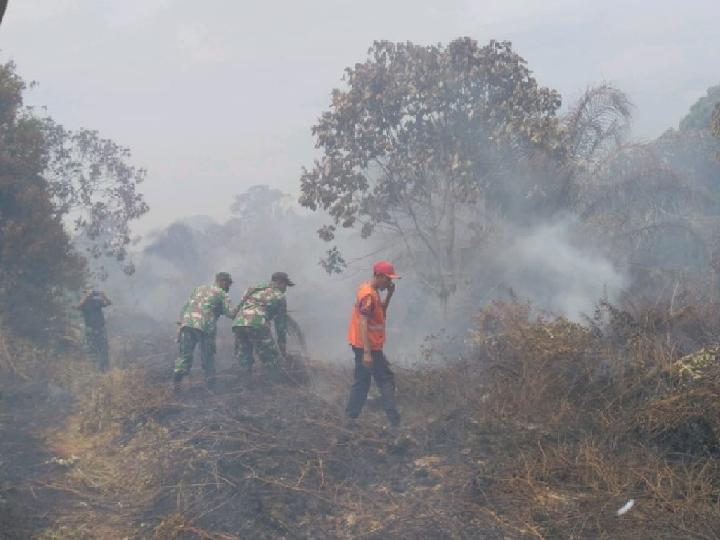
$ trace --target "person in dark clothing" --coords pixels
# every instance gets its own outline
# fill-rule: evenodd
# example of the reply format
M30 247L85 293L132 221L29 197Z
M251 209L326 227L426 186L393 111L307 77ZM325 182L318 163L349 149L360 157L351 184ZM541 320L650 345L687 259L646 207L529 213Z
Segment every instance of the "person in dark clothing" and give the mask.
M85 327L85 341L88 354L94 359L100 371L106 371L109 366L109 352L106 327L103 309L111 305L111 302L103 292L87 289L84 296L76 308L80 310L83 316Z

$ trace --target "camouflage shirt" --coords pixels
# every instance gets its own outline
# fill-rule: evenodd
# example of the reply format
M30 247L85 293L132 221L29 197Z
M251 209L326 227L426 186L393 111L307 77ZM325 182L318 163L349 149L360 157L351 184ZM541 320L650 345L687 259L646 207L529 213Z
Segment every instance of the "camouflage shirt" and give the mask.
M284 345L286 341L287 327L287 306L285 293L270 284L260 284L247 290L239 307L237 315L233 323L233 327L261 327L267 325L272 321L274 322L278 344Z
M181 327L196 328L208 334L216 334L217 319L224 314L229 318L233 318L235 314L235 309L232 305L228 293L216 285L204 285L196 288L184 306L181 313L180 320Z

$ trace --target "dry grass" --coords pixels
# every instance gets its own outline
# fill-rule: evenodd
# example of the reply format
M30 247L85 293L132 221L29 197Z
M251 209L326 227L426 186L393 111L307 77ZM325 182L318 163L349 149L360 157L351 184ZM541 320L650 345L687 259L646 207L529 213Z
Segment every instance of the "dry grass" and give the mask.
M709 347L684 356L675 338L680 324L693 331L692 313L680 319L645 313L643 318L607 305L586 325L532 313L530 306L496 302L478 315L474 357L447 365L398 371L398 396L406 424L400 435L386 432L382 412L371 402L358 425L348 428L342 414L351 371L327 365L302 364L305 377L259 374L254 381L238 384L233 370L221 372L217 393L209 393L196 380L177 397L169 391L166 345L128 343L121 368L102 375L87 372L81 363L70 362L51 379L72 391L77 400L67 425L53 431L47 439L58 456L79 458L43 487L68 497L44 538L100 537L176 539L297 538L715 538L720 536L720 468L717 464L720 423L720 350ZM686 343L693 343L712 330L706 327L701 336L682 331ZM636 504L622 517L616 512L631 498Z
M476 409L482 423L500 422L501 437L507 452L493 464L492 476L503 488L482 492L489 500L545 537L597 538L601 537L714 538L720 535L720 476L717 464L720 411L718 402L720 365L713 349L679 359L673 343L667 341L667 325L654 332L627 313L609 310L610 321L590 329L562 320L533 317L526 306L496 303L480 314L477 338L487 394L484 404ZM622 518L614 514L629 498L636 500L635 508ZM614 327L622 316L624 329L634 328L620 337Z
M264 376L240 389L221 373L219 393L210 395L200 386L190 386L178 400L164 390L169 384L153 385L151 375L139 380L140 371L126 370L98 377L96 388L78 402L69 429L50 437L60 455L76 455L80 459L66 472L62 484L52 486L87 504L85 512L65 512L51 530L79 530L87 521L113 523L121 530L131 524L135 537L174 538L339 538L415 538L430 531L439 535L453 531L454 537L471 537L480 530L499 537L501 530L516 531L515 527L481 506L462 497L468 481L454 469L453 457L428 453L431 447L414 439L413 434L393 435L380 428L382 421L371 404L367 418L352 430L346 427L341 412L348 372L315 364L315 387L299 386L291 381Z

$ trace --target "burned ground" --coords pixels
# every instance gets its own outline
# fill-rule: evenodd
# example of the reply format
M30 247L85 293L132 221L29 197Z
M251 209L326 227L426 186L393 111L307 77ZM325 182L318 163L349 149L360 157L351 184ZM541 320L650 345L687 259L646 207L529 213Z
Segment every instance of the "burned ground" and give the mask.
M232 539L239 538L716 538L720 533L718 442L719 350L706 348L687 355L673 347L668 328L653 329L636 316L618 312L614 317L632 318L634 331L619 336L611 326L580 325L560 318L538 318L524 305L496 303L485 309L477 320L474 357L441 366L398 370L398 398L406 422L399 432L388 431L382 410L372 401L356 426L349 426L341 414L351 375L349 368L309 362L309 380L258 370L253 381L238 381L233 363L224 362L216 392L207 392L198 375L175 396L169 386L173 352L171 340L148 338L125 343L116 370L96 376L84 362L68 360L41 385L20 381L3 392L3 520L5 537L55 539L84 538ZM635 504L625 515L616 514L631 498Z

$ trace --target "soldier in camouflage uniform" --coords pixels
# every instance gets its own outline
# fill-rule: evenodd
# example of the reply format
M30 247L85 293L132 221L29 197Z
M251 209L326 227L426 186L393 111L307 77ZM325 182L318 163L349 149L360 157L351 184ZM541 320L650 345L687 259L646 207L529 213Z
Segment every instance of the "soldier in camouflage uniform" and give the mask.
M183 378L189 374L192 365L195 346L199 345L202 366L208 387L213 387L215 380L215 358L216 346L215 342L218 317L223 315L231 319L235 318L236 310L232 305L228 294L232 281L230 274L226 272L221 272L216 275L215 284L197 287L182 309L179 325L178 341L179 355L175 366L174 377L174 385L177 390Z
M235 355L242 370L249 374L253 366L255 352L263 363L269 363L277 365L280 357L286 355L287 313L286 293L287 287L295 285L285 272L277 272L272 275L271 282L248 288L238 308L238 312L233 323L233 331L235 335ZM270 321L274 322L277 340L277 347L272 337L270 327Z
M109 355L107 335L103 308L110 306L111 302L103 292L93 290L92 288L87 288L84 296L76 308L82 312L85 325L85 337L86 347L89 355L94 358L100 371L106 371L109 364Z

